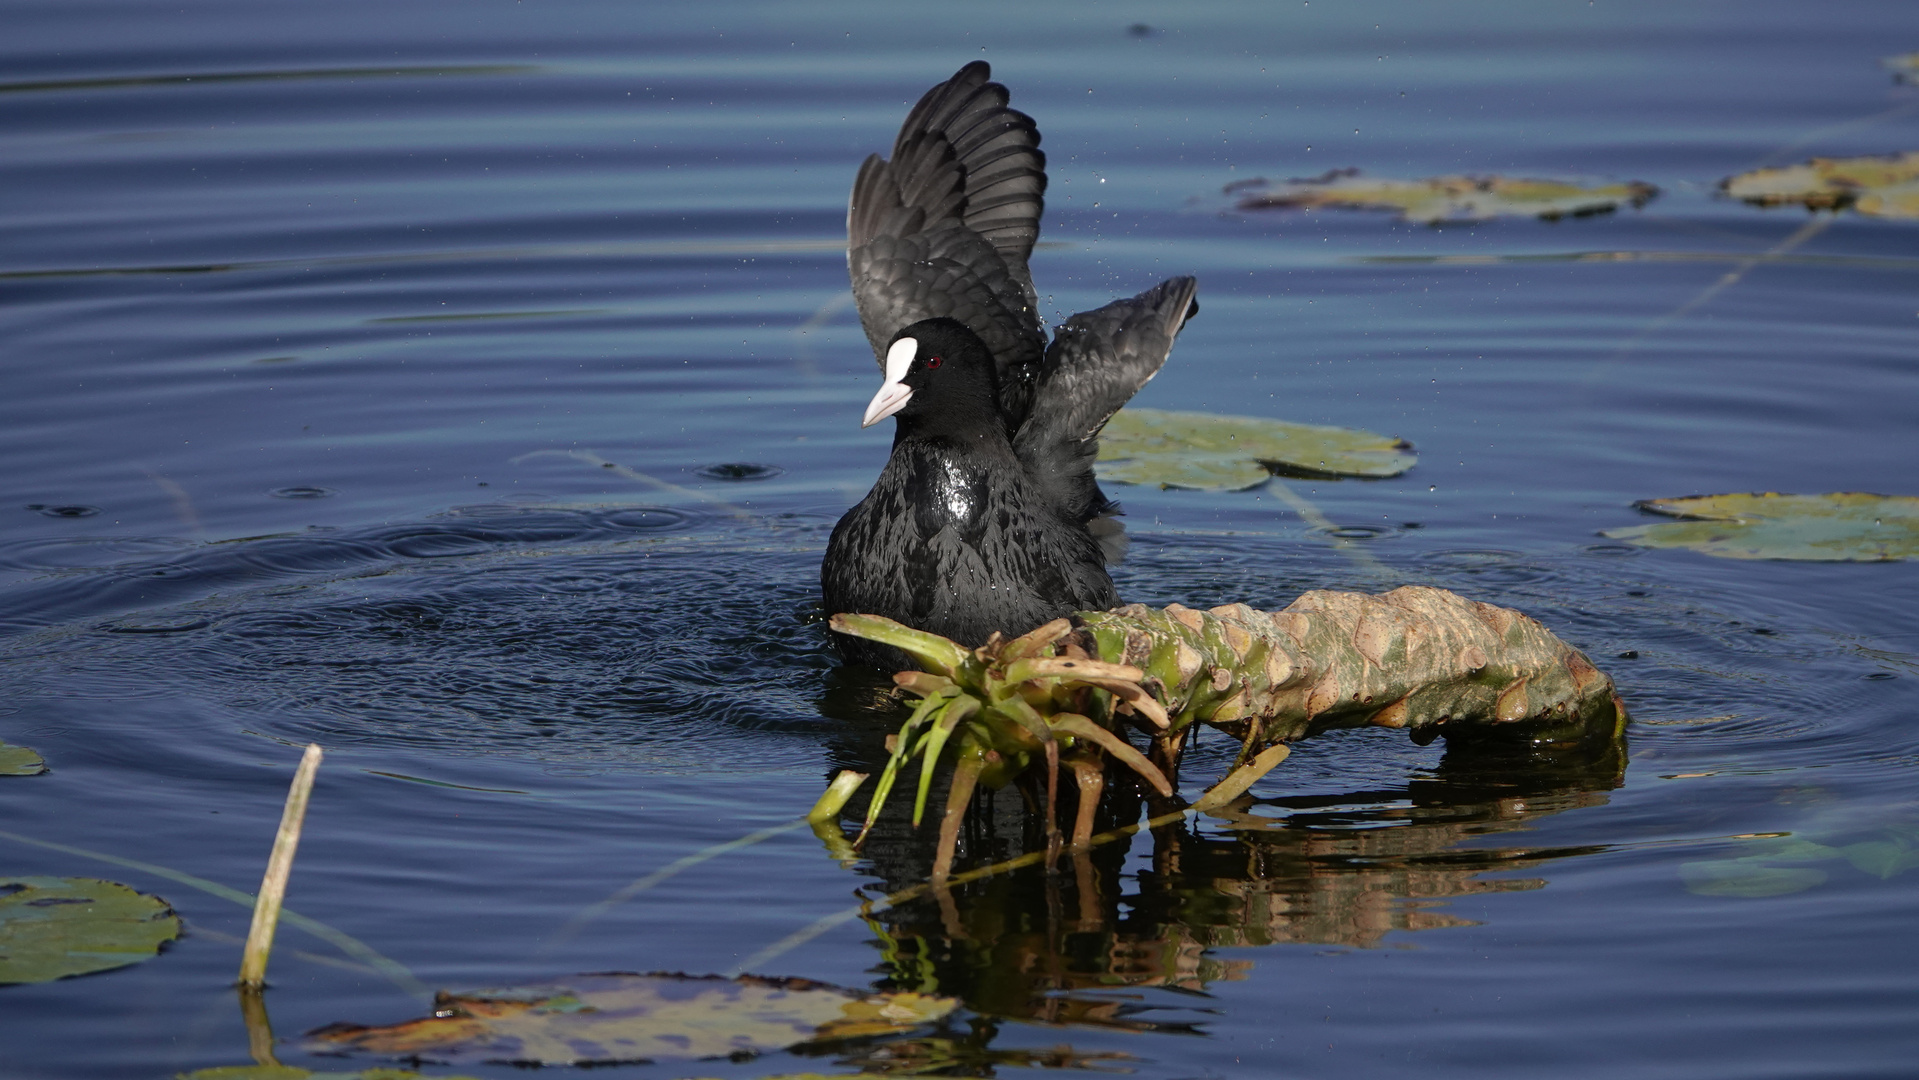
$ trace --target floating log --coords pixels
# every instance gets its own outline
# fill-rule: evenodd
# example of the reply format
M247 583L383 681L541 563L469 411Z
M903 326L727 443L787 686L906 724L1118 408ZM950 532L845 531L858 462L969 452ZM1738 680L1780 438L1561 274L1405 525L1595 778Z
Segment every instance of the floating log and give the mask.
M1379 595L1312 590L1275 613L1236 603L1203 611L1172 604L1160 610L1138 604L1056 620L1014 640L994 636L975 650L875 615L835 614L833 630L900 648L924 668L893 676L919 703L892 743L892 755L868 806L869 829L903 768L916 757L921 764L913 821L920 823L936 765L949 754L956 763L933 873L936 881L949 874L958 820L978 785L996 789L1043 763L1048 842L1059 843L1054 807L1061 764L1069 766L1082 799L1072 842L1084 843L1092 827L1083 797L1098 798L1109 759L1126 766L1163 799L1174 798L1181 749L1196 724L1219 728L1243 743L1233 768L1197 804L1203 808L1231 801L1285 757L1284 745L1332 727L1377 726L1407 730L1421 744L1439 736L1507 738L1559 746L1614 742L1627 716L1610 677L1536 621L1511 609L1468 600L1444 589L1410 586ZM1129 727L1148 737L1146 754L1127 740Z

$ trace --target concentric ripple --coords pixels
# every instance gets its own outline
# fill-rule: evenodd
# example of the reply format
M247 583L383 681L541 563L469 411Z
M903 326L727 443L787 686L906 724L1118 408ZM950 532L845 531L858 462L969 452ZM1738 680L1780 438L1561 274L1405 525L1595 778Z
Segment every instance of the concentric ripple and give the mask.
M689 515L653 508L590 512L482 508L423 523L360 532L209 545L166 564L137 562L61 578L40 588L40 603L72 612L81 593L94 595L93 607L120 606L79 636L65 627L17 638L16 687L52 675L101 697L182 696L224 713L239 727L329 745L378 743L559 762L672 770L780 768L812 758L812 743L778 735L817 728L820 674L835 662L814 612L818 546L807 529L730 538L681 534Z

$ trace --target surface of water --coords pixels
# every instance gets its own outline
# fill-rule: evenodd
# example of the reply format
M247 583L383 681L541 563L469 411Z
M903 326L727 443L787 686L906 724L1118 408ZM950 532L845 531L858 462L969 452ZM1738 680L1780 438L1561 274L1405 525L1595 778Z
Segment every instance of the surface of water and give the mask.
M983 56L1044 131L1053 185L1033 274L1053 320L1182 272L1200 277L1203 309L1139 404L1362 427L1410 438L1421 463L1398 480L1289 483L1356 541L1339 548L1271 488L1239 495L1123 489L1135 546L1117 581L1129 601L1283 605L1303 589L1435 584L1536 615L1615 674L1634 716L1625 761L1529 770L1370 730L1305 741L1238 819L1199 818L1070 872L994 878L936 906L842 922L753 971L958 994L972 1053L1056 1046L1129 1054L1139 1076L1907 1076L1919 1041L1919 875L1842 857L1794 864L1752 834L1908 851L1919 844L1915 567L1719 561L1602 541L1641 498L1742 490L1914 492L1919 450L1919 232L1912 223L1755 209L1714 197L1717 180L1756 165L1919 147L1919 92L1892 84L1877 58L1919 47L1905 3L1110 6L10 3L0 53L0 687L0 740L35 747L54 771L0 784L0 869L109 877L167 897L189 933L154 961L98 976L0 990L0 1040L8 1076L144 1077L251 1060L230 984L248 912L152 868L253 889L300 743L328 747L288 903L402 963L427 987L499 986L588 970L726 972L823 916L924 874L930 841L892 829L849 871L802 829L711 859L563 934L580 911L678 858L795 817L837 767L873 764L895 715L863 708L871 687L836 672L817 614L817 565L830 526L877 475L889 436L856 424L876 372L846 297L842 216L851 175L925 87ZM1594 218L1427 228L1365 213L1228 214L1223 185L1350 166L1401 177L1461 172L1636 179L1663 189L1647 208ZM283 1038L335 1021L392 1023L423 1011L400 985L285 926L267 1001ZM629 1066L623 1074L756 1076L835 1065L777 1054L754 1061ZM1712 876L1739 857L1793 885L1716 895ZM1196 791L1230 750L1203 743L1187 773ZM974 861L1018 846L998 832L974 838ZM337 1069L286 1044L282 1061Z

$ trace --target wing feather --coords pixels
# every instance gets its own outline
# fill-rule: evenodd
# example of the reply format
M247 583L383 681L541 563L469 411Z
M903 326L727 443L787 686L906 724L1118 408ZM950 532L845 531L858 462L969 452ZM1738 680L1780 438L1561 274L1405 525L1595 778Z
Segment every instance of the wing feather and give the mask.
M1002 408L1015 427L1028 411L1046 342L1027 263L1038 234L1046 180L1039 133L1031 118L1009 107L1010 95L1004 86L991 82L989 65L975 61L926 93L910 111L895 140L891 161L872 155L861 166L854 183L848 211L849 268L855 300L877 360L900 328L931 316L959 318L984 339L997 361Z
M1013 447L1028 471L1047 491L1054 504L1065 507L1071 520L1083 522L1118 510L1098 488L1093 473L1099 434L1108 420L1160 370L1185 322L1198 311L1195 278L1178 276L1131 298L1115 301L1093 311L1076 314L1059 327L1040 371L1032 413L1016 434Z

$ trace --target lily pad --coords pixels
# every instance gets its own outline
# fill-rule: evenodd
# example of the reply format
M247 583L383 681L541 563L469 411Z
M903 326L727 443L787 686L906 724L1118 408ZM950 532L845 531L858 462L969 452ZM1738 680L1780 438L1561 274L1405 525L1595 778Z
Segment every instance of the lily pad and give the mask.
M43 759L33 750L0 742L0 776L28 776L41 774L47 772L47 767Z
M1399 211L1402 220L1434 224L1446 221L1481 221L1504 216L1530 216L1549 220L1611 212L1623 206L1641 207L1660 192L1651 184L1632 182L1587 186L1559 180L1460 175L1407 180L1365 178L1358 169L1333 170L1319 177L1272 182L1262 178L1228 185L1226 193L1238 196L1237 210L1332 208Z
M1290 423L1270 419L1129 407L1114 415L1101 434L1097 472L1100 479L1122 483L1217 491L1247 490L1264 482L1271 476L1387 478L1401 474L1417 463L1410 442L1355 429Z
M1759 898L1787 895L1809 889L1825 882L1829 876L1825 870L1770 866L1742 859L1690 861L1680 865L1679 870L1689 892L1702 895Z
M89 878L34 877L0 877L0 984L38 983L126 966L151 958L167 943L179 938L180 922L166 901L117 883Z
M940 1019L958 1006L954 999L910 993L863 994L804 979L609 973L574 976L562 982L459 994L441 992L430 1017L382 1027L336 1024L309 1033L309 1050L322 1054L353 1050L420 1060L560 1065L581 1065L750 1055L814 1042L899 1033Z
M1919 150L1901 153L1849 158L1814 158L1799 165L1755 170L1724 179L1719 187L1725 195L1761 206L1796 204L1812 209L1852 209L1871 216L1908 219L1919 218Z
M1601 535L1644 547L1685 548L1724 558L1808 561L1897 561L1919 554L1919 497L1845 492L1819 495L1768 493L1732 494L1639 501L1634 506L1682 521L1605 530Z
M1919 868L1919 851L1903 839L1896 837L1882 840L1860 842L1847 845L1840 850L1855 868L1883 879L1888 879L1909 869Z

